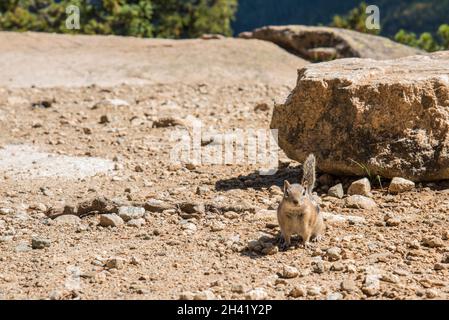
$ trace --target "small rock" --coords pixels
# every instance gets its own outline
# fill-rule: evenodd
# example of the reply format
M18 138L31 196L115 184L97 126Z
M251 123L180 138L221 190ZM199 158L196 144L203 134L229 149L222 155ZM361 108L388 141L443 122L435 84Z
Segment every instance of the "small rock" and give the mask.
M116 227L120 226L124 224L124 222L122 218L115 214L102 214L104 215L100 215L100 225L104 227Z
M267 293L264 289L260 288L255 288L255 289L248 292L245 296L246 300L265 300L268 298L268 294Z
M441 262L447 264L449 264L449 253L446 253L442 258Z
M184 202L179 205L179 207L183 212L188 214L191 215L201 215L205 214L205 208L204 204L200 203L190 202Z
M313 272L316 273L321 274L325 272L325 267L323 262L321 261L315 261L317 262L313 262L312 265Z
M194 300L194 294L191 292L181 292L179 296L179 300Z
M119 207L118 214L125 222L127 222L134 219L139 219L143 217L145 213L145 209L141 207L135 207L121 206L123 207Z
M328 249L326 253L326 255L330 261L337 261L341 259L341 249L337 247L333 247L329 249Z
M328 195L332 197L339 198L337 199L341 199L344 197L344 193L343 186L341 183L331 187L328 191Z
M296 278L299 274L299 272L297 268L290 266L284 265L282 271L280 272L280 276L285 279L289 279Z
M441 239L437 237L431 236L433 237L427 237L423 238L423 244L428 247L433 248L437 248L444 247L445 245L444 241Z
M310 296L319 296L321 293L321 289L322 291L321 287L316 286L312 286L308 288L307 293Z
M231 290L231 292L235 293L242 294L247 291L246 290L246 289L244 285L240 284L234 284L236 285L232 285Z
M383 274L380 279L382 281L395 284L399 283L400 280L399 277L393 274L389 274Z
M432 289L429 289L425 291L426 298L430 299L434 299L438 297L438 293L437 291Z
M63 215L54 219L55 224L58 225L78 225L81 223L81 219L77 216L73 215Z
M279 186L274 185L269 188L269 192L271 196L281 196L283 195L283 191L282 190Z
M51 243L51 241L47 239L38 237L33 237L31 243L32 250L33 249L43 249L47 247L50 247Z
M372 210L378 207L374 200L371 199L367 197L360 195L352 195L346 199L346 207L351 208L357 209Z
M356 284L353 280L349 279L347 279L342 281L340 286L343 291L350 293L355 291L358 289Z
M363 287L362 288L363 293L369 297L377 295L380 288L380 276L371 274L372 275L366 275Z
M255 106L254 111L261 111L265 112L263 111L268 111L270 108L268 104L266 103L260 103Z
M105 124L110 123L110 120L108 116L106 115L102 115L100 118L100 119L99 123L101 124Z
M193 233L197 231L197 227L194 223L188 222L182 225L183 230L185 230Z
M16 246L15 251L19 253L20 252L27 252L31 250L31 247L26 243L21 243Z
M399 226L401 222L401 219L397 217L393 218L390 218L386 220L386 225L389 227Z
M413 190L415 187L415 183L412 181L405 179L397 177L393 178L390 184L388 191L392 194L396 194Z
M138 218L140 219L134 219L130 220L126 223L127 225L132 227L139 228L145 224L146 222L146 220L142 218Z
M345 268L343 264L339 262L334 263L331 267L331 270L334 271L343 271Z
M0 208L0 215L9 215L14 213L14 210L10 208Z
M203 195L207 194L210 191L208 187L206 186L198 186L196 190L196 194L199 195Z
M343 295L341 293L335 292L336 293L332 293L327 296L327 300L332 301L339 300L343 299Z
M438 271L447 269L447 266L444 264L440 263L436 263L434 266L434 270Z
M219 221L213 221L211 225L211 231L213 232L217 232L221 231L225 229L225 224Z
M351 184L348 190L348 195L359 195L369 197L372 195L371 192L371 188L370 181L366 178L355 181Z
M307 293L305 288L300 286L296 286L289 292L288 296L295 298L298 298L306 296Z
M111 258L107 259L105 266L109 269L122 269L124 266L124 259L116 257Z
M211 300L215 300L215 296L213 292L209 290L204 290L206 291L199 292L195 294L193 300L198 300L202 301Z
M239 217L239 214L235 212L231 211L227 211L222 215L226 218L231 220L236 219Z
M160 200L153 199L147 201L144 206L144 209L151 212L161 213L166 210L174 209L174 206L171 205L165 202Z

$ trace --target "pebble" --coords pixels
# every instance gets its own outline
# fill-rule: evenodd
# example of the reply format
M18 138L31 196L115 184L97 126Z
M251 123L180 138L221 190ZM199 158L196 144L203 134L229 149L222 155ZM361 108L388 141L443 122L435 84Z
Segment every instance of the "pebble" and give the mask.
M246 289L244 285L240 284L233 284L231 288L231 292L235 293L242 294L247 291L246 290Z
M9 215L14 213L14 210L10 208L0 208L0 215Z
M227 211L222 215L226 218L231 220L236 219L239 217L239 214L233 211Z
M372 210L376 208L377 208L377 203L376 205L375 201L370 198L360 195L352 195L346 199L346 207L351 208L357 209Z
M332 247L327 250L326 255L330 261L337 261L341 259L341 249L337 247Z
M190 292L184 292L180 293L180 294L178 299L181 300L194 300L194 293Z
M343 271L345 268L343 264L339 262L334 263L331 267L331 270L334 271Z
M194 294L193 300L198 300L203 301L210 300L214 300L216 299L215 295L212 291L208 290L204 290L206 291L197 292L199 293Z
M349 293L356 291L358 289L356 284L355 281L354 281L350 279L345 279L347 280L343 280L340 285L341 289L342 290Z
M126 224L129 226L133 227L138 228L142 226L146 223L146 220L142 218L138 218L140 219L135 219L129 220Z
M58 225L78 225L81 223L81 219L77 216L73 215L62 215L64 216L60 216L54 219L55 224Z
M298 298L306 296L307 293L304 287L299 286L295 286L289 293L288 296L295 298Z
M154 199L151 199L146 202L144 206L144 209L151 212L161 213L166 210L174 209L175 207L172 205L163 201Z
M196 194L199 195L203 195L207 194L210 190L209 191L209 187L205 186L198 186L196 190Z
M125 260L121 258L115 257L114 257L106 260L105 266L109 269L123 269Z
M294 267L290 266L284 265L282 271L280 272L280 276L285 279L290 279L298 277L299 273L298 269Z
M405 179L397 177L393 178L388 189L389 193L393 194L397 194L413 190L415 187L415 183L412 181Z
M217 232L221 231L225 229L225 224L219 221L213 221L211 224L211 231L213 232Z
M122 218L115 214L102 214L104 215L100 215L100 225L104 227L116 227L120 226L124 224L124 222Z
M348 191L348 195L359 195L368 197L372 196L371 191L371 187L370 182L367 178L363 178L352 183L349 188Z
M378 275L372 274L368 274L370 275L366 275L364 283L362 289L363 293L368 296L373 296L377 295L380 288L380 278L382 278Z
M21 243L17 245L15 249L16 252L27 252L32 250L32 248L27 244L29 243Z
M187 223L183 223L182 226L183 230L185 230L191 232L196 232L197 230L197 226L195 224L190 222L185 222Z
M48 239L37 237L33 237L31 243L32 250L33 249L43 249L47 247L50 247L51 243L52 242Z
M317 261L312 263L313 272L320 274L324 273L325 271L325 267L323 262L321 261Z
M130 221L130 220L143 218L143 217L145 213L145 209L141 207L140 207L121 206L123 207L119 207L118 212L119 217L123 219L126 222Z
M329 189L327 193L329 196L334 197L340 199L341 199L344 197L344 193L343 186L341 183L329 188Z
M317 296L321 294L321 289L322 291L321 287L316 286L312 286L307 289L307 294L310 296Z
M336 293L332 293L327 296L327 300L332 301L339 300L343 299L343 295L341 293L335 292Z
M444 247L445 245L444 241L440 238L432 236L433 237L427 237L423 238L423 244L428 247L433 248L437 248Z
M264 289L260 288L255 288L247 293L245 296L246 300L265 300L268 298L268 294L267 293Z

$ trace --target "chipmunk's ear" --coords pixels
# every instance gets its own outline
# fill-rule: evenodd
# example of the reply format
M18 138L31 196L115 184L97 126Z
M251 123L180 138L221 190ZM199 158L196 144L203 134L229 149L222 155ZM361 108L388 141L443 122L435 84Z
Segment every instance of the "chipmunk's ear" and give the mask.
M284 195L286 195L288 190L289 189L291 185L290 184L286 179L284 182Z

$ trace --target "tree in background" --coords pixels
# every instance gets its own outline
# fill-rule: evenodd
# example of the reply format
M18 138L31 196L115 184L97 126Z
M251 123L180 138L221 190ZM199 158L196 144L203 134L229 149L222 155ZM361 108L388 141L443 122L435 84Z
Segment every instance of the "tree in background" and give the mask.
M102 34L111 34L143 37L186 38L200 36L205 33L217 33L229 36L232 35L231 23L234 18L237 8L237 0L95 0L62 0L58 1L52 0L3 0L0 4L0 30L23 31L37 31L67 33ZM80 30L68 30L65 25L67 17L65 10L71 4L78 6L80 10Z
M365 33L375 34L379 34L381 30L373 29L369 30L366 26L366 21L368 17L366 13L367 5L364 1L359 6L349 11L347 15L343 16L337 15L334 16L330 26L340 28L348 29L357 31Z
M438 38L435 38L431 33L427 32L422 33L419 37L414 33L406 31L402 29L396 34L395 39L398 42L430 52L449 49L449 25L444 24L439 27L437 34Z

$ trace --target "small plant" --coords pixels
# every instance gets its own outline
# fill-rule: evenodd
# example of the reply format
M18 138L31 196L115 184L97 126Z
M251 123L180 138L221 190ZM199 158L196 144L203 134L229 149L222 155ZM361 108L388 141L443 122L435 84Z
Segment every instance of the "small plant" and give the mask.
M373 176L367 166L356 161L352 159L349 160L351 161L361 168L365 173L368 178L373 185L376 181L380 187L383 192L383 190L382 179L380 175Z

